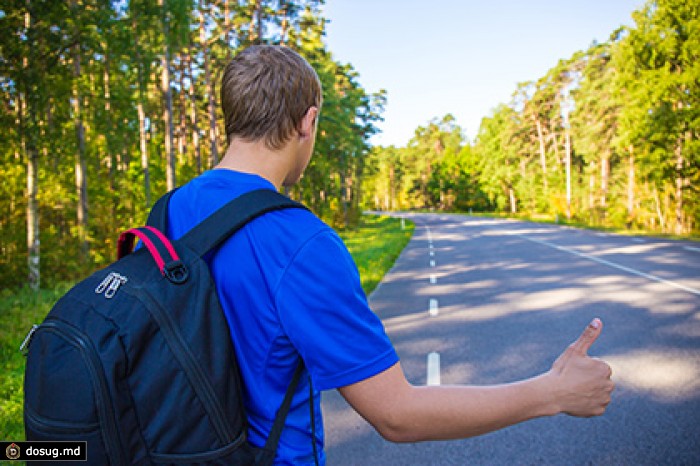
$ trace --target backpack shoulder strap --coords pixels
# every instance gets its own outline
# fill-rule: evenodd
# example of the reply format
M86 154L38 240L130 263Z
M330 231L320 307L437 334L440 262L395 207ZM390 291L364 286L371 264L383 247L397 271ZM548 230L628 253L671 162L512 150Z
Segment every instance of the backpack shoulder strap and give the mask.
M230 236L251 220L271 211L289 208L307 208L303 205L275 191L268 189L259 189L244 194L230 201L184 235L180 240L192 250L201 256L220 245Z
M276 414L274 422L265 445L258 451L257 463L264 466L273 464L276 454L281 434L285 424L287 416L291 407L291 403L301 378L304 368L304 362L300 359L295 370L295 372L286 392L282 403ZM312 427L312 441L315 446L315 432L313 424ZM309 400L311 410L313 410L313 396Z
M177 187L165 194L156 201L149 214L146 225L154 227L164 233L167 233L168 219L168 209L171 197L177 189Z

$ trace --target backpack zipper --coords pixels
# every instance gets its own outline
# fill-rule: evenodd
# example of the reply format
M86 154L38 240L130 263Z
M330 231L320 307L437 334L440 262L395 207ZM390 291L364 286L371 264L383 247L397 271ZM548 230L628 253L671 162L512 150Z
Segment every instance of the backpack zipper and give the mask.
M118 465L126 465L127 463L123 457L119 439L118 428L115 416L111 408L110 395L102 368L102 363L92 342L83 332L59 320L48 319L36 329L54 333L79 350L82 355L92 379L95 391L95 401L99 413L101 424L106 432L103 436L108 457Z
M195 392L199 397L211 419L214 427L223 444L229 444L235 440L236 436L226 418L225 413L217 398L206 374L197 362L170 316L150 294L136 288L126 291L149 301L150 305L146 306L159 325L167 342L176 358L182 366Z
M63 434L69 433L74 434L85 434L94 432L98 430L100 426L99 422L80 424L70 422L51 420L47 419L36 413L29 407L25 405L24 412L25 416L34 424L40 427L42 431Z

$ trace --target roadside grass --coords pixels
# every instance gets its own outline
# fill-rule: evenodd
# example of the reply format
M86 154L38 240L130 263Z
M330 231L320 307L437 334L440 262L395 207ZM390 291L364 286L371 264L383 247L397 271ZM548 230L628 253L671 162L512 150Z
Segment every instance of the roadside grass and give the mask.
M0 375L0 440L24 440L24 433L22 409L23 397L23 378L25 363L24 356L20 353L19 348L32 325L40 323L48 312L55 301L70 288L70 284L62 284L53 289L35 292L27 288L16 290L3 290L0 294L0 367L2 371Z
M42 290L36 293L27 288L0 291L0 382L0 440L24 441L24 429L22 409L23 399L23 379L25 360L18 349L32 325L40 323L58 298L66 292L72 285L65 282L54 289ZM405 229L401 229L401 220L388 217L363 216L357 229L338 232L348 247L360 271L363 288L368 295L375 288L383 276L392 266L398 256L410 239L413 231L413 224L405 221Z
M364 292L368 295L374 290L386 273L393 265L395 261L412 236L414 228L413 222L405 221L403 230L401 219L383 216L364 215L358 227L352 230L343 230L338 232L354 259L358 267Z

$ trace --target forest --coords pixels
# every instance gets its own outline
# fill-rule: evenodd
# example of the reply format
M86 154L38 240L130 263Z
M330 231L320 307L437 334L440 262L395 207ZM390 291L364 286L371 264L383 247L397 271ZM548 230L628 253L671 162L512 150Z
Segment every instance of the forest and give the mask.
M326 24L320 0L5 0L0 8L0 124L4 130L0 148L3 182L0 188L0 278L5 290L27 285L34 289L77 278L113 260L117 232L143 222L150 206L161 195L216 164L226 149L218 100L218 81L225 63L240 50L254 43L281 44L301 52L318 72L325 93L314 157L301 182L286 194L301 201L334 227L353 228L364 209L425 209L538 216L589 225L687 235L700 232L700 8L698 0L650 0L633 15L634 25L610 32L610 39L558 61L546 75L518 85L510 102L496 104L471 142L451 115L430 119L405 147L373 147L370 143L391 96L384 91L369 93L361 85L359 72L350 64L338 62L324 42Z
M553 65L545 76L521 83L514 89L511 101L495 105L491 114L483 118L476 138L469 142L452 115L436 118L417 130L406 147L374 147L365 164L363 199L365 205L380 209L432 208L442 210L502 213L561 220L584 225L688 236L700 231L700 1L654 0L632 14L634 25L611 31L608 42L594 44Z
M353 225L359 213L359 179L370 136L374 134L385 100L383 92L368 94L361 86L353 66L336 62L323 41L326 21L320 12L323 0L64 0L7 0L0 11L0 89L2 93L0 155L3 177L0 189L0 249L0 278L3 289L27 285L34 288L84 276L86 272L114 260L114 244L119 231L144 222L149 208L159 196L216 164L225 150L217 88L223 68L237 51L256 43L282 44L300 52L316 69L324 90L324 104L319 123L316 154L301 183L287 193L302 201L333 226Z

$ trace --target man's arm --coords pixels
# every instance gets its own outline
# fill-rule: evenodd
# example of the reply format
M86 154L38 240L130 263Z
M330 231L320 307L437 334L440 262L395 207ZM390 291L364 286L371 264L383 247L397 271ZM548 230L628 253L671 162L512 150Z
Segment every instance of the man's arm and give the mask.
M464 438L479 435L533 418L563 413L583 417L602 415L609 402L614 385L610 379L611 369L605 362L587 356L587 350L600 334L602 327L601 321L595 318L578 339L563 352L548 372L533 378L509 384L486 386L413 386L406 379L399 363L373 377L339 389L350 405L386 439L395 442L407 442Z

